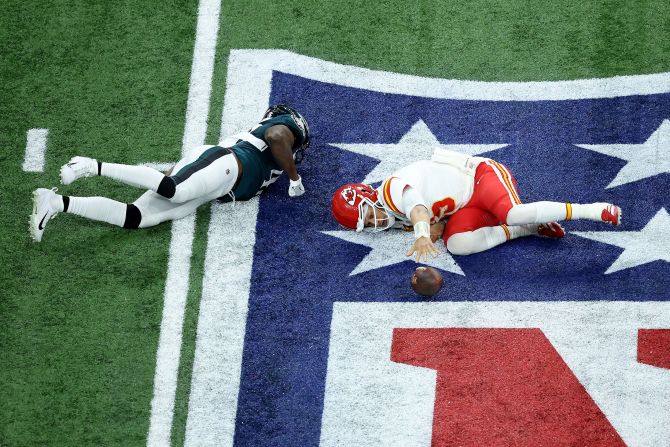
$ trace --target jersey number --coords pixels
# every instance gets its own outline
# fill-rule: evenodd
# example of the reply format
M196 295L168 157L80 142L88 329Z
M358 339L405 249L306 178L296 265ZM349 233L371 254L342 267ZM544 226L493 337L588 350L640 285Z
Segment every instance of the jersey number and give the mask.
M456 205L455 200L451 197L447 197L436 202L432 206L433 220L432 224L437 222L446 216L454 212Z

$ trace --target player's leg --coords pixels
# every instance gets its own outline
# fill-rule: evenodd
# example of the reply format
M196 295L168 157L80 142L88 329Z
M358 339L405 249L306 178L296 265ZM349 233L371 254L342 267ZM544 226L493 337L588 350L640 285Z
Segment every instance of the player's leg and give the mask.
M60 212L74 214L85 218L110 224L127 229L147 228L165 221L179 219L193 213L200 205L216 198L213 194L206 197L197 198L187 202L178 204L170 201L152 191L147 191L132 204L128 204L104 197L77 197L60 195L56 193L56 189L49 189L39 188L34 193L34 204L30 222L30 230L32 238L37 242L41 241L46 224Z
M514 177L504 165L492 160L480 165L477 170L477 179L472 204L491 211L500 221L510 225L541 224L563 220L584 219L605 222L618 225L621 219L621 210L617 206L606 203L579 204L562 202L542 201L522 204L519 195Z
M171 202L153 191L147 191L133 203L127 204L103 197L73 197L54 195L58 198L61 198L63 203L62 211L90 219L109 223L127 229L147 228L169 220L175 220L193 213L199 206L217 197L205 197L179 204Z
M448 251L456 255L467 255L487 250L515 238L533 234L532 230L522 227L509 227L505 225L498 225L498 218L488 211L472 207L467 207L458 211L449 217L444 233L443 239Z
M65 196L57 194L55 189L49 189L39 188L33 194L33 210L30 220L30 230L32 238L36 241L41 241L46 224L60 212L74 214L89 219L104 222L123 228L136 228L135 223L139 218L139 213L135 205L124 203L104 197L77 197Z
M80 178L95 176L102 176L110 178L126 184L144 189L156 190L162 182L165 175L161 172L155 169L144 166L120 164L116 163L101 162L91 158L77 156L72 158L69 162L61 167L60 176L62 185L68 185Z
M203 204L216 198L213 195L208 197L201 197L182 203L175 203L163 197L152 191L148 191L131 204L137 208L139 215L139 219L136 223L136 228L147 228L169 220L176 220L187 216L195 212L197 208Z
M509 210L506 217L506 222L511 225L517 224L537 223L553 221L572 220L577 220L582 219L608 223L615 225L619 225L621 221L622 215L621 209L615 205L607 203L598 203L584 204L543 201L516 205Z
M196 159L188 163L180 163L174 168L171 176L166 178L165 190L170 189L169 194L165 194L159 190L157 192L175 203L184 203L202 197L220 197L228 193L233 187L238 177L239 168L237 159L230 149L214 146L206 150Z
M191 150L187 156L181 159L172 170L173 175L169 176L153 168L142 166L103 162L90 158L78 156L73 158L65 165L61 166L61 181L65 186L80 178L94 176L104 176L129 185L156 192L162 196L177 202L187 201L199 195L205 195L218 186L218 175L225 175L225 170L217 169L221 163L215 163L218 159L230 153L230 151L216 146L204 145ZM202 170L207 171L200 176L195 175L194 179L185 186L179 187L180 184ZM181 177L175 177L175 174L182 170ZM201 178L212 175L204 181ZM236 176L237 170L236 163L234 167Z

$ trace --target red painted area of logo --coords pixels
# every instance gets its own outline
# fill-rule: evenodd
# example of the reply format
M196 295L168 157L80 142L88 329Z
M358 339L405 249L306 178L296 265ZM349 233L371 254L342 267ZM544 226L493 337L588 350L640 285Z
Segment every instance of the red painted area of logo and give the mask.
M638 362L662 368L670 369L670 329L638 329L638 343L637 360Z
M434 369L437 373L432 440L432 446L558 446L578 445L601 446L625 446L621 438L540 329L449 328L431 329L397 329L393 333L391 361Z

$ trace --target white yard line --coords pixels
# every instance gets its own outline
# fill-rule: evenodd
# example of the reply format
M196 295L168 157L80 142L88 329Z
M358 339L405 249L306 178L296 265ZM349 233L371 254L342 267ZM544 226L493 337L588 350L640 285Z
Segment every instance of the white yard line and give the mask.
M170 440L182 340L183 320L189 285L190 262L195 224L195 216L192 215L173 223L164 299L164 306L156 362L153 397L151 404L151 416L147 442L147 446L170 446Z
M23 165L22 167L24 172L44 172L45 156L48 134L48 129L37 128L35 129L29 129L27 133L27 140Z
M173 223L164 299L164 306L157 355L150 423L147 441L148 446L169 446L170 441L182 341L183 320L189 286L190 264L195 226L195 214ZM199 4L197 26L182 148L182 156L186 155L190 149L205 143L212 80L219 24L220 0L201 0Z
M215 205L209 229L202 297L200 307L185 446L232 446L233 442L248 304L258 202L255 198L247 203ZM255 124L268 104L273 70L320 81L380 92L439 98L518 101L601 98L670 92L670 73L572 81L515 83L463 81L429 78L378 71L338 64L300 55L284 50L232 50L229 58L221 137L230 135Z

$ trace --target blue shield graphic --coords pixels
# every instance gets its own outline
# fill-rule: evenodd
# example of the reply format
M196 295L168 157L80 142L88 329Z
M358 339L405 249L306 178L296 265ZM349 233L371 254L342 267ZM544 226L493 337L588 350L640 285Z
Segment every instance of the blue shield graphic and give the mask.
M298 109L309 122L313 141L300 168L307 194L294 200L287 197L288 180L283 176L259 198L251 264L246 319L234 423L234 445L318 445L321 439L334 304L341 303L404 303L428 304L411 290L408 279L416 266L411 260L391 259L383 247L345 238L331 216L330 203L334 191L344 183L382 180L380 166L387 170L424 158L431 145L447 145L497 160L507 166L516 178L522 201L611 202L624 209L624 225L614 228L587 221L566 222L567 237L560 241L525 237L476 255L452 258L441 247L445 287L429 304L461 302L670 302L670 269L667 248L670 177L670 93L664 92L663 78L524 85L462 83L444 85L443 81L388 75L389 86L365 89L365 83L379 74L365 70L351 72L340 66L339 82L327 73L319 79L320 65L303 75L284 68L272 72L266 104L286 102ZM387 244L408 248L412 241L411 234L401 234L402 244L389 239ZM422 84L394 94L393 87L404 82ZM305 61L290 53L280 52L279 58L294 58L296 66ZM260 59L271 52L248 52ZM231 92L226 108L234 99Z

